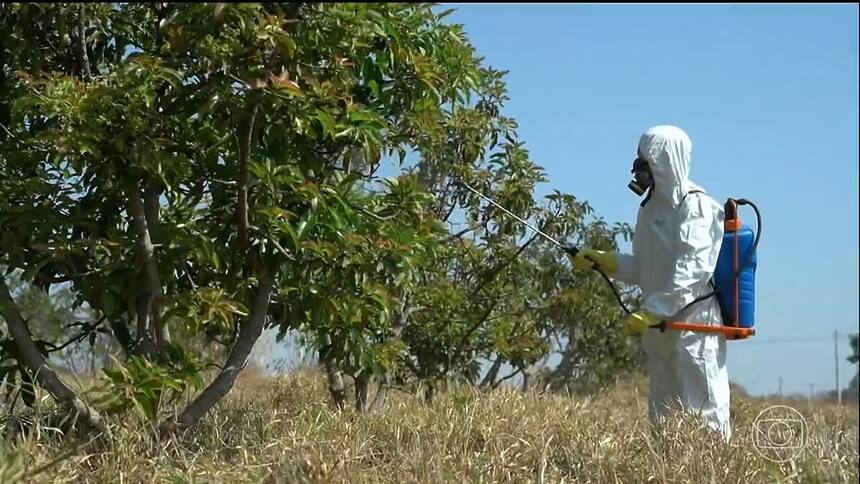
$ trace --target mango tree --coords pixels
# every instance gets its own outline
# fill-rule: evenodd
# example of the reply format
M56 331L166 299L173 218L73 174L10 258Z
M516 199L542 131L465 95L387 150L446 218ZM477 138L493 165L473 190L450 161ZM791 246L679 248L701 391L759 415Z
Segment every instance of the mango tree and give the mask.
M543 356L560 322L540 306L560 290L547 281L560 270L558 254L549 257L544 243L464 189L468 182L561 239L594 231L613 245L615 233L586 221L588 205L562 193L540 205L531 193L546 178L517 138L515 121L504 116L504 73L483 65L461 28L426 4L153 4L2 4L0 12L0 266L42 291L66 284L75 295L74 307L90 315L77 338L109 338L122 348L122 366L106 371L107 387L97 409L73 393L51 369L12 291L0 281L0 304L16 362L87 427L107 430L98 412L136 410L147 421L163 418L163 429L194 424L230 390L265 325L301 330L314 343L334 383L343 373L355 379L357 408L367 410L369 381L378 376L382 390L395 379L429 383L452 376L475 380L479 358L493 357L523 367ZM197 394L174 418L167 418L159 403L189 391ZM394 167L394 177L376 175L384 162ZM212 378L202 379L204 367L218 367Z

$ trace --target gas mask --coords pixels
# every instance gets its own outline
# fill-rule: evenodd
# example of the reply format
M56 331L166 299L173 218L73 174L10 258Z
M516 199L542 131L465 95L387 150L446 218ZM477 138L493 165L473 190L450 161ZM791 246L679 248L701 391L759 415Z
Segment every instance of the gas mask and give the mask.
M653 178L647 160L640 157L638 157L634 160L632 172L635 178L628 183L628 188L638 196L642 196L653 183Z

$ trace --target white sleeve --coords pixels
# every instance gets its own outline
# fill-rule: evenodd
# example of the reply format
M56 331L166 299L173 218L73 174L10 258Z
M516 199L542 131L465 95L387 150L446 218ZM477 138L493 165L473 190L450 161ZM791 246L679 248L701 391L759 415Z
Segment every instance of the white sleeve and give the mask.
M611 276L615 279L628 284L638 284L639 282L637 262L635 256L631 254L619 253L615 254L617 265L616 273Z

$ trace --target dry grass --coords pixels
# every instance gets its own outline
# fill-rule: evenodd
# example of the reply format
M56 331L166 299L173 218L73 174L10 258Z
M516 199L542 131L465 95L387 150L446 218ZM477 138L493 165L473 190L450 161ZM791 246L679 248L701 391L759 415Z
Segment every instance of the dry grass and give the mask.
M102 449L89 446L63 456L70 446L46 433L0 451L0 482L357 482L738 482L858 482L857 407L798 408L808 421L809 441L804 452L795 460L780 465L761 458L752 445L753 421L760 411L773 403L739 398L733 402L734 439L727 446L689 418L676 418L658 434L651 435L645 422L645 401L641 382L612 389L593 398L498 390L485 393L462 387L441 395L434 404L426 407L409 395L393 394L385 411L367 416L330 410L322 376L308 372L275 380L246 374L232 394L198 427L182 436L161 439L127 420L114 422L116 438Z

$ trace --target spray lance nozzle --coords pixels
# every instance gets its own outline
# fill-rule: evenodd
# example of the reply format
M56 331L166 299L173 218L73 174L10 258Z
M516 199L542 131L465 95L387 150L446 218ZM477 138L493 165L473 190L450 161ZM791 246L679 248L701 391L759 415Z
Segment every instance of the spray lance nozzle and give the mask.
M571 245L564 245L563 247L562 245L562 250L571 257L575 257L579 252L579 248L576 247Z

